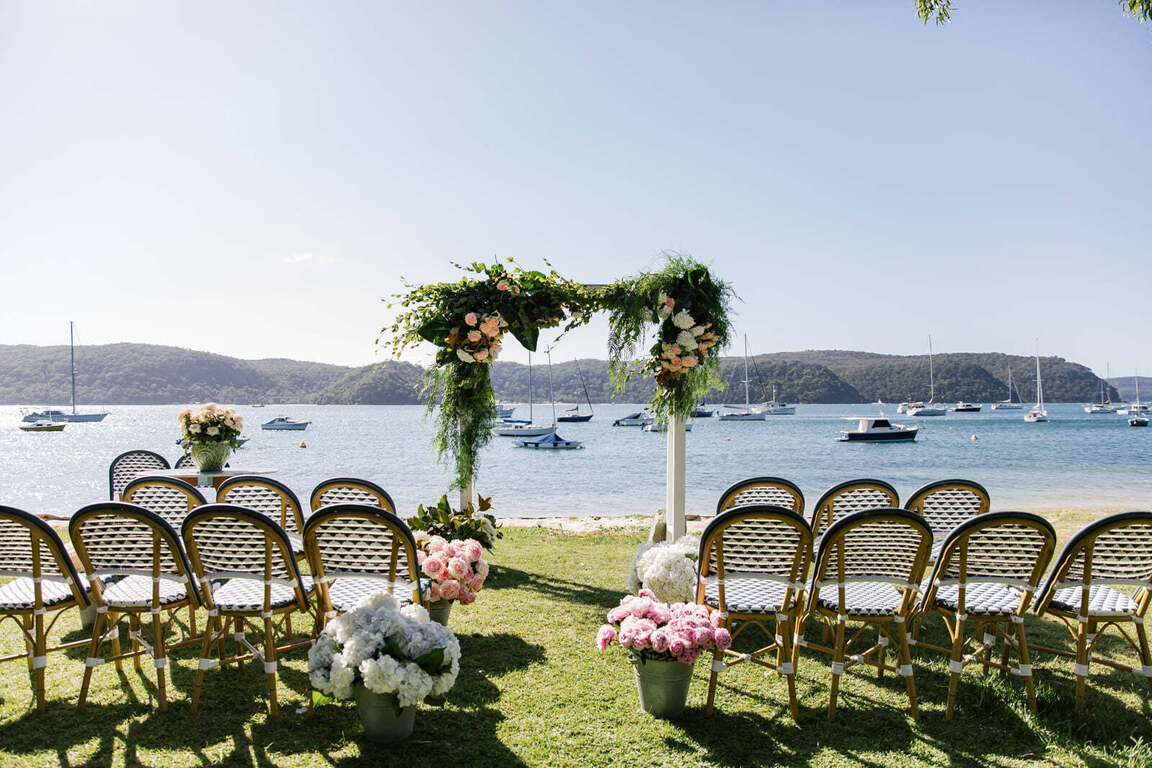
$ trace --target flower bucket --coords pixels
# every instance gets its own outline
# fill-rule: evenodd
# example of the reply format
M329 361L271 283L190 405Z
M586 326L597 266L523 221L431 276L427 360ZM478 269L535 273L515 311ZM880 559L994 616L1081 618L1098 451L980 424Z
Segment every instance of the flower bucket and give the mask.
M231 451L231 446L224 442L214 442L210 443L193 443L189 450L191 458L201 472L217 472L222 469Z
M364 729L365 738L373 743L383 744L396 742L408 738L413 732L416 707L408 707L400 710L400 715L396 714L397 699L394 694L381 694L370 690L361 683L357 683L353 689L353 694Z
M441 599L430 603L428 609L430 619L446 627L447 625L453 602L454 601Z
M633 664L638 690L641 710L655 717L662 718L674 718L683 712L691 683L694 665L677 661L645 660L631 655L629 661Z

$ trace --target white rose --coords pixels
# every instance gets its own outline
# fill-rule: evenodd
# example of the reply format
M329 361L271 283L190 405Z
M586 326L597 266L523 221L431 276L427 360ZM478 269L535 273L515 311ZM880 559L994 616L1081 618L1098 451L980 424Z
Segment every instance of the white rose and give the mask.
M694 337L700 337L704 333L706 329L703 325L698 325L691 328L690 331Z
M677 343L686 351L691 351L696 349L698 345L695 339L690 332L685 330L680 332L677 337Z
M695 325L695 321L686 310L682 310L674 315L672 319L675 326L681 329L688 329Z
M220 431L218 427L215 426L211 426L206 429L206 434L210 436L215 436L219 435Z

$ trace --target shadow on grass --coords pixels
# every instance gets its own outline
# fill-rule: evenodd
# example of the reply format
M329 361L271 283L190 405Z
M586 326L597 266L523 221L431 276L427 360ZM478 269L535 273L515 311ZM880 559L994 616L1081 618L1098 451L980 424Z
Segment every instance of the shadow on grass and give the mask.
M618 605L623 594L620 590L609 590L565 579L532 573L501 565L493 569L485 585L485 589L512 589L533 591L551 599L599 608L605 611Z
M493 635L457 635L461 645L461 670L455 687L447 694L447 700L460 707L474 707L492 703L500 699L500 689L488 678L544 662L547 658L543 646L529 643L518 636L510 633L498 633Z

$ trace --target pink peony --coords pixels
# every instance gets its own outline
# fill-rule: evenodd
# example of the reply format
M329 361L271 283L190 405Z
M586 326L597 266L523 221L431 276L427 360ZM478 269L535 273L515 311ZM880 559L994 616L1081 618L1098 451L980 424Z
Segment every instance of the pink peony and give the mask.
M722 651L726 650L732 645L732 638L730 632L725 628L722 627L717 629L714 634L714 639L716 647Z
M694 647L690 647L678 656L679 661L685 664L694 664L701 652L699 648Z
M670 297L665 300L665 305L670 309L674 309L676 303L674 299Z
M432 582L429 587L428 598L431 603L441 599L441 592L440 585L436 582Z
M476 325L478 319L476 313L470 312L465 315L464 320L467 325L472 326Z
M678 657L683 653L688 646L683 637L678 634L673 634L669 639L667 652Z
M457 579L470 579L473 574L471 568L468 563L464 558L457 556L453 556L448 562L447 566L449 575Z
M424 573L431 577L435 577L443 571L445 567L445 561L437 556L427 556L421 566Z
M418 564L422 566L427 556L427 554L422 550L417 550L416 554L417 556L417 560Z
M476 601L476 594L465 586L461 586L460 590L459 599L462 605L469 605Z
M607 615L607 620L612 623L617 624L623 621L626 617L630 616L630 612L627 606L621 605L610 610Z
M430 554L444 550L448 546L448 542L442 537L438 535L434 535L429 538L426 547L426 549Z
M471 591L476 592L481 590L485 581L484 577L477 575L472 578L468 583L468 586Z
M490 571L490 567L488 563L482 559L478 559L473 566L476 573L481 577L486 578Z
M662 653L668 651L669 639L668 633L662 628L651 633L650 641L652 649L657 652Z
M639 597L646 597L652 600L657 600L656 596L649 588L643 588L639 591L637 596L629 596L626 600L630 599L634 599L638 596Z
M601 626L597 634L596 643L599 650L603 651L610 645L612 641L616 639L617 634L614 628L609 623Z
M479 542L473 539L468 539L462 543L457 553L470 563L475 563L480 560L483 554L483 549Z
M665 604L657 602L648 611L647 616L659 625L667 624L671 618L671 612Z
M456 599L460 594L460 583L454 580L449 580L444 582L440 587L441 595L443 599L450 600Z
M710 627L697 627L694 632L694 640L696 645L704 649L709 649L713 647L714 643L714 630Z

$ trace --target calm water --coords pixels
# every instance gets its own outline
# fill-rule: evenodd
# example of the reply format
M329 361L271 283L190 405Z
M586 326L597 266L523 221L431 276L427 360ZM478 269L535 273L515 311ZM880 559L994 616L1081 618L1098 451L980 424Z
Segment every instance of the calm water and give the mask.
M1077 404L1049 405L1054 423L1025 424L1022 411L959 414L919 420L888 414L896 421L923 425L915 444L848 444L836 442L841 416L877 414L876 406L801 405L795 416L770 417L767 422L725 422L698 419L688 438L688 512L711 512L721 490L736 480L759 474L783 476L801 485L810 503L833 482L871 476L894 484L903 498L924 482L951 477L974 479L990 489L994 509L1091 508L1152 508L1152 429L1132 429L1121 416L1087 416ZM249 443L230 460L233 467L271 468L305 500L315 483L332 475L370 478L387 488L403 512L445 493L450 472L433 457L421 406L301 406L237 407L248 423ZM502 516L647 514L664 505L665 436L610 424L636 406L598 406L592 423L562 425L561 436L585 442L584 451L540 452L516 448L512 438L495 438L483 455L478 490L494 497L495 511ZM0 503L35 512L71 513L84 504L107 498L107 465L120 451L147 447L175 461L178 406L120 406L100 424L70 424L62 433L25 433L18 430L19 409L0 406ZM313 421L306 432L263 432L256 425L280 414Z

